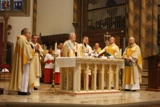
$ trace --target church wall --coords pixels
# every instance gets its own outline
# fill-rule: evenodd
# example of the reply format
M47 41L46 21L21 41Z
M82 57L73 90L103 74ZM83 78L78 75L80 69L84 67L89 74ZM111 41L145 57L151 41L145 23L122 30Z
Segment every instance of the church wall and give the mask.
M58 34L74 32L74 28L72 24L73 20L73 0L41 0L37 0L37 34L42 33L42 37L44 35L49 35Z
M31 3L30 6L30 16L24 17L10 17L9 20L8 25L9 23L12 27L12 30L10 31L10 35L8 35L8 41L15 44L14 45L15 47L16 40L18 35L20 35L21 31L23 28L28 28L31 32L32 30L32 11L33 9L32 4L33 6L33 1L31 0L30 3ZM0 19L3 19L1 16Z

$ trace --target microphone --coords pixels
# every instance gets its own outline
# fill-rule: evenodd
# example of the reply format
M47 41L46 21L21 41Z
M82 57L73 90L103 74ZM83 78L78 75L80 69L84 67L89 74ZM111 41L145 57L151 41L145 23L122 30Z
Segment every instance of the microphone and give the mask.
M86 43L84 43L85 48L86 47Z

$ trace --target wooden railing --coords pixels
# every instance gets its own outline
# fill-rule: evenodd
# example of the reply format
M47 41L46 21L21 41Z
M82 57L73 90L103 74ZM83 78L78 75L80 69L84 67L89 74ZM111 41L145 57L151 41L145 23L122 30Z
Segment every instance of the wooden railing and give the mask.
M158 15L158 27L160 31L160 15ZM160 9L159 8L159 10L160 10Z
M98 30L102 29L115 28L125 27L125 14L126 10L125 12L126 8L125 10L125 4L119 4L119 5L111 7L106 7L100 8L89 10L87 11L88 15L88 21L87 30Z

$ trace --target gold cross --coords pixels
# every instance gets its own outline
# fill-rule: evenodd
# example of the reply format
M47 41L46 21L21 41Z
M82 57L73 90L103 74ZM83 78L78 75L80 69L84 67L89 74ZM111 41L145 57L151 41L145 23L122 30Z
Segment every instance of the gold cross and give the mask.
M104 33L104 40L105 44L107 40L108 42L109 37L111 37L111 36L107 31L105 35Z

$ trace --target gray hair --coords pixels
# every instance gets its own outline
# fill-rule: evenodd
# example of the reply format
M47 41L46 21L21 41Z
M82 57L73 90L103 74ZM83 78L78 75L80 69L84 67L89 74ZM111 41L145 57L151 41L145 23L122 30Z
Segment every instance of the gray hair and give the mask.
M28 28L23 28L21 31L21 35L23 35L27 32Z
M74 35L76 34L72 32L72 33L69 34L69 38L73 35Z
M135 38L133 37L129 37L129 41L130 39L135 41Z

